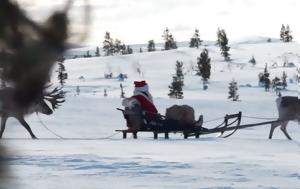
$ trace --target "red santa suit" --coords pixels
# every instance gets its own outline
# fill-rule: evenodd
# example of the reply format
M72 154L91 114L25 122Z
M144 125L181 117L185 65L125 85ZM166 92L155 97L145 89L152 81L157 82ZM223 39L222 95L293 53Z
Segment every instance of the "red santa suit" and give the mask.
M152 95L149 93L149 89L147 83L144 81L135 81L134 83L135 85L134 96L131 97L135 99L136 99L144 110L151 113L158 113L158 112L154 104L153 103Z

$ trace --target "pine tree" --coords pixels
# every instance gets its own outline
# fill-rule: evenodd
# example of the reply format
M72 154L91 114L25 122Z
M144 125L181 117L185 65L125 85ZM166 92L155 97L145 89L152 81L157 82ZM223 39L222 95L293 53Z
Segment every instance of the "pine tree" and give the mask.
M176 43L174 38L172 34L169 36L169 42L171 49L177 49L177 43Z
M220 46L221 53L223 56L225 60L226 61L230 61L230 55L229 53L230 47L228 47L228 40L227 35L224 29L222 29L218 35L219 39L218 37L218 41Z
M251 63L253 67L256 65L256 61L253 55L252 57L249 61L249 63Z
M126 49L121 53L124 55L128 54L132 54L133 53L133 49L128 45L124 48Z
M168 95L169 96L171 97L169 98L174 98L181 99L183 98L182 85L183 83L178 77L174 76L173 77L173 81L169 87L170 91Z
M113 46L114 52L115 53L120 53L122 49L123 48L122 43L119 39L115 39Z
M287 67L289 61L287 57L288 56L283 56L283 67Z
M265 89L266 92L269 91L271 83L269 77L270 75L268 71L267 62L265 65L263 77L263 82Z
M88 52L87 50L87 57L92 57L89 50Z
M184 79L183 68L183 62L177 61L176 62L176 76L180 78L182 81Z
M293 38L291 34L291 31L289 25L287 25L285 32L285 42L291 42Z
M156 51L155 44L154 40L149 40L148 43L148 47L147 45L148 52Z
M272 80L272 87L275 91L277 96L278 94L278 97L281 89L280 86L281 85L280 78L276 77Z
M269 78L267 76L265 79L264 77L264 82L265 92L268 92L270 88L271 82Z
M65 82L65 81L68 77L68 73L67 75L66 70L64 64L63 64L65 59L63 58L62 58L57 61L58 63L58 68L57 73L58 71L58 77L57 75L60 84L62 88L64 86Z
M190 41L190 45L188 45L192 48L197 47L195 48L199 48L199 47L201 44L202 40L200 39L199 30L197 29L195 29L195 32L193 36Z
M268 66L266 62L264 70L264 77L267 78L271 75L269 73L268 70Z
M107 91L108 90L104 89L104 97L105 97L109 96L107 95Z
M184 85L183 65L183 62L177 61L176 62L176 73L173 77L173 80L170 86L169 87L170 91L168 95L170 98L174 98L181 99L183 98L183 93L182 88Z
M76 86L76 92L78 96L80 93L80 87L78 86Z
M202 78L203 84L203 88L204 90L207 89L207 82L210 77L211 71L211 66L210 62L211 60L208 55L208 51L209 50L205 49L201 52L200 57L197 58L197 75L201 76Z
M105 53L105 56L113 55L114 51L114 47L113 40L110 36L110 34L111 33L107 32L106 31L103 43L103 49Z
M220 46L221 41L221 37L223 36L221 36L222 34L222 33L219 27L217 30L217 40L216 45Z
M283 71L282 78L282 83L283 89L286 89L287 85L287 79L286 81L287 77L287 73L286 75L285 71Z
M228 99L231 99L231 97L233 101L237 101L239 97L239 96L237 92L238 91L238 87L237 82L233 79L229 84L229 94Z
M264 87L266 92L270 90L269 89L271 84L269 77L270 75L267 68L267 64L266 63L264 70L265 71L258 74L259 81L259 85L260 87Z
M100 50L98 46L97 45L95 55L96 57L100 57Z
M120 52L122 55L127 53L126 45L123 43L120 47Z
M84 57L87 58L91 57L89 49L88 52L87 50L85 55L84 53Z
M285 40L285 27L282 23L282 25L280 33L280 40L284 42Z
M281 30L280 33L280 40L284 42L290 42L294 39L293 38L291 34L291 31L289 25L286 26L286 27L282 24Z
M165 50L176 49L177 47L177 45L174 39L172 34L170 33L168 28L167 27L163 34L163 37L165 41Z
M123 85L120 83L121 94L120 95L121 98L125 98L125 94Z
M169 38L170 33L168 28L167 27L164 31L163 36L162 36L165 41L165 50L169 50L170 48L168 44Z

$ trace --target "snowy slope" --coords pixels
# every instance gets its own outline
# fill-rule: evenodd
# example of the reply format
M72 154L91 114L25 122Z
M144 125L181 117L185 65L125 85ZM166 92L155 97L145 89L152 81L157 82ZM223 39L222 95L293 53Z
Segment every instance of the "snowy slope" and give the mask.
M2 144L8 146L9 156L5 160L11 167L10 183L1 184L0 188L12 188L8 184L14 184L15 188L73 188L97 189L102 188L210 188L299 188L300 184L300 129L297 123L289 123L288 131L295 141L287 141L280 129L275 130L273 141L267 139L270 125L241 130L228 139L215 138L214 135L204 136L199 139L184 140L180 134L170 136L170 140L161 139L154 141L151 134L140 134L138 140L129 139L125 140L121 139L121 134L115 134L114 130L125 128L125 122L120 112L115 109L121 107L120 90L120 83L124 84L126 96L131 96L133 89L133 81L145 79L149 84L156 106L163 115L166 108L174 104L187 104L194 107L196 116L203 114L205 122L228 114L242 111L244 116L276 118L277 114L275 103L276 96L274 92L264 92L263 88L258 87L258 73L263 71L266 62L272 77L280 76L284 70L293 83L289 83L288 90L283 92L283 95L297 95L298 87L295 83L296 68L282 67L285 59L299 67L300 61L300 45L296 43L263 43L258 39L256 43L235 42L231 46L231 55L233 60L231 64L225 63L219 52L219 48L213 45L206 46L212 61L212 73L208 90L203 92L201 79L192 72L191 67L196 65L196 60L203 48L193 49L182 47L176 50L138 53L132 55L92 58L71 59L66 61L65 65L69 75L65 88L67 95L66 103L51 116L31 115L27 119L33 130L40 140L32 141L24 129L13 119L9 119ZM185 73L184 100L169 99L167 95L172 76L175 71L175 60L184 61ZM239 92L241 101L233 102L227 99L228 84L233 78L241 85ZM123 83L115 79L105 79L104 74L111 72L116 76L121 72L129 76ZM243 117L241 123L251 123L263 121ZM205 127L212 128L222 121L206 122ZM45 128L43 124L66 140L60 140ZM253 68L248 62L253 55L258 64ZM104 88L108 90L108 97L103 97ZM76 86L80 87L80 94L76 95ZM275 61L279 66L275 68L270 67ZM141 76L135 71L138 66L141 70ZM241 87L249 83L252 87ZM56 75L52 80L56 83Z

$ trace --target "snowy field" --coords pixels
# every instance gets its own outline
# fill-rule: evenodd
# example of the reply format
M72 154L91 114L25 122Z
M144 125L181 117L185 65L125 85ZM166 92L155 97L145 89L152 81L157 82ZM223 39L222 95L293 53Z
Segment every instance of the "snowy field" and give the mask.
M193 106L197 117L201 114L205 115L203 122L222 117L226 114L242 112L244 116L276 119L277 115L275 91L265 92L263 88L258 87L258 73L262 72L267 62L272 79L276 76L281 77L283 70L288 74L288 88L281 94L297 96L298 86L295 81L296 68L283 67L284 59L294 63L297 67L300 66L300 45L296 43L265 43L259 40L231 43L231 56L233 60L231 64L225 63L219 52L219 48L213 45L207 45L212 65L212 73L208 90L203 91L201 79L191 70L203 48L193 49L182 47L176 50L138 53L132 55L92 58L70 59L65 64L69 76L65 88L67 95L66 101L52 116L32 115L26 119L39 140L31 140L25 129L14 119L9 119L1 144L7 148L7 154L3 162L9 166L6 182L0 184L1 189L13 188L28 189L55 189L60 188L69 189L162 188L182 188L203 189L216 188L220 189L243 188L251 189L256 188L269 189L286 188L295 189L300 188L300 128L296 122L289 123L288 130L294 141L287 140L280 129L276 129L272 140L267 139L270 127L266 125L237 131L234 135L227 139L217 138L213 135L202 136L198 139L191 138L184 141L182 134L170 135L170 140L164 140L162 135L157 141L152 139L152 134L139 134L137 140L130 138L123 141L121 133L116 133L114 129L125 129L125 121L117 108L122 108L120 96L120 82L116 79L105 79L103 74L112 72L115 76L122 72L129 76L123 83L125 95L129 97L132 93L134 80L146 80L150 87L155 103L161 114L165 114L165 109L174 104L187 104ZM184 61L185 83L183 100L169 99L167 94L175 69L176 60ZM239 83L240 102L228 101L228 84L233 78ZM265 121L243 117L242 123L253 123ZM204 127L212 128L223 121L205 122ZM254 68L248 62L253 55L258 64ZM45 128L42 124L63 138L59 138ZM103 89L107 89L108 97L103 96ZM79 86L80 94L76 95L76 87ZM270 67L277 61L278 67ZM141 69L141 75L136 72L137 68ZM56 81L54 72L53 81Z

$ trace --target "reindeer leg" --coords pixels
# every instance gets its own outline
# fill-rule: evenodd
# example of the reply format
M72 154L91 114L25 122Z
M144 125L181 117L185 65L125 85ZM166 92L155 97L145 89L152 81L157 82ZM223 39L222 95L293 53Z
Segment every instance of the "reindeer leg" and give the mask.
M281 130L289 140L293 140L292 139L289 135L286 129L288 122L284 122L281 126L280 130L281 128Z
M17 118L22 125L22 126L26 127L25 128L30 134L32 138L33 139L37 139L37 138L33 133L30 127L24 119L25 118Z
M277 126L281 125L281 122L275 122L277 123L273 123L272 122L270 131L269 135L269 139L272 139L272 136L274 131Z
M3 133L4 132L7 119L7 117L6 116L2 116L1 119L1 124L0 137L1 140Z

